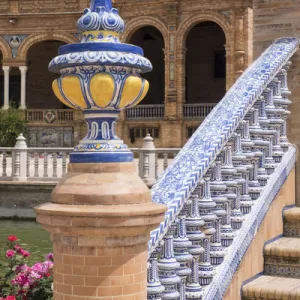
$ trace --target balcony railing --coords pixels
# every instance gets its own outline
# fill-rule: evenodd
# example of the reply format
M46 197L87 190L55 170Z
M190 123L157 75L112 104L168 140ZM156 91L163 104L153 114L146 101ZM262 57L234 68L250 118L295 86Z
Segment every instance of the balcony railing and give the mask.
M126 110L126 118L129 119L162 119L164 116L164 106L163 104L161 105L139 105L130 109Z
M184 104L184 118L187 119L205 118L212 110L216 105L217 103L199 103L195 104Z
M26 118L27 122L32 123L66 123L73 122L74 120L74 110L68 109L60 109L62 110L54 109L28 109L26 113Z

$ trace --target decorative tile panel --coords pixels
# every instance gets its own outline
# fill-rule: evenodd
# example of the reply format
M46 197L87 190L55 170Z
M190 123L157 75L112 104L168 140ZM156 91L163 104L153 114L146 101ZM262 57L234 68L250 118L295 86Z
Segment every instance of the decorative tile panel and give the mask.
M23 40L29 35L27 34L22 34L18 35L1 35L6 41L10 47L12 54L13 59L16 59L18 54L18 49Z

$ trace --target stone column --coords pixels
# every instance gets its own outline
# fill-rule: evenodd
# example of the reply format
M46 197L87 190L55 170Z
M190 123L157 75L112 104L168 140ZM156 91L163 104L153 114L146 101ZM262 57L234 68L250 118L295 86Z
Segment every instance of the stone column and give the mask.
M7 110L9 107L9 77L10 67L8 66L3 66L4 76L4 104L3 109Z
M235 46L234 50L235 60L235 79L238 79L243 72L245 68L245 55L244 34L244 13L243 9L240 9L236 11L235 20Z
M26 109L26 75L28 68L27 66L20 66L19 69L21 73L21 98L20 109Z

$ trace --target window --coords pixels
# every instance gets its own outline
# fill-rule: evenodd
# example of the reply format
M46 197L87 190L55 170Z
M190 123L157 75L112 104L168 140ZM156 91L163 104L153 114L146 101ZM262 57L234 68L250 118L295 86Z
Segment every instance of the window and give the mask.
M148 133L149 133L152 138L159 138L159 128L155 127L145 127L141 128L130 128L129 131L129 136L131 143L135 143L135 139L140 138L142 139L145 138Z

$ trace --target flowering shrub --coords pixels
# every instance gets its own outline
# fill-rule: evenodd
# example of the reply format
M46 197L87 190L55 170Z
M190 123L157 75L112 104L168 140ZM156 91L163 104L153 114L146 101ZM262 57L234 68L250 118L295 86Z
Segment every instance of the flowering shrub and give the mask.
M0 276L0 300L50 300L53 298L52 285L53 280L52 276L53 260L53 254L48 254L44 262L37 262L31 267L26 264L26 260L31 254L16 243L18 239L16 236L9 236L7 244L8 248L5 255L6 257L6 265L7 271L3 277Z

